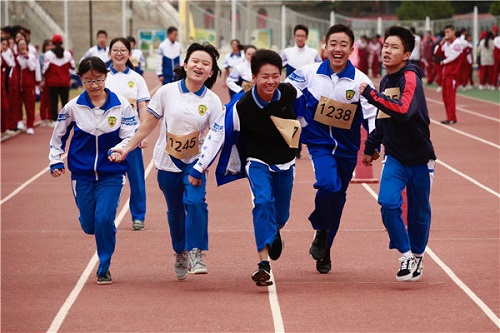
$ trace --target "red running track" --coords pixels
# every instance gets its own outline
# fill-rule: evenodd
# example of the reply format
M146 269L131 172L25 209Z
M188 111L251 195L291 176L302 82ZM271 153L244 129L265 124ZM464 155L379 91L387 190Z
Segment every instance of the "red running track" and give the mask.
M498 332L500 324L499 245L499 105L458 96L459 123L452 127L443 126L444 112L440 94L426 90L432 121L431 134L439 159L432 195L433 219L424 276L418 283L397 283L395 279L399 255L388 249L388 238L382 224L375 198L379 184L351 184L341 226L332 251L333 268L331 274L319 275L307 251L314 234L306 217L312 209L314 196L312 167L307 156L298 161L290 221L282 233L286 245L282 258L272 264L275 282L273 287L256 287L250 279L258 260L253 237L250 194L246 179L217 188L211 169L208 188L210 250L206 254L209 275L191 276L181 283L173 277L173 256L166 218L166 205L156 182L154 169L149 172L147 179L148 211L145 231L131 232L130 214L127 209L128 185L124 191L119 209L117 246L112 265L113 285L99 287L95 282L95 244L92 236L85 235L80 229L77 210L71 192L69 174L54 180L48 173L48 144L52 129L38 126L35 136L20 135L1 144L1 231L1 306L1 332L272 332ZM157 132L150 136L150 146L144 152L146 164L150 163ZM220 81L215 88L225 103L228 95L220 89ZM378 176L381 166L376 163L373 175ZM156 84L152 73L148 73L148 82Z

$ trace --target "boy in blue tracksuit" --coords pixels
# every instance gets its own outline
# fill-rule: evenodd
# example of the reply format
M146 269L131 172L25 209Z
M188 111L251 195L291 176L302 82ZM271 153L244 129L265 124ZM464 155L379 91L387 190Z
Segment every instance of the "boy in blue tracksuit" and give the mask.
M380 82L380 92L365 84L361 85L360 92L372 104L379 108L375 130L371 132L365 143L363 163L368 166L378 157L377 148L383 143L385 151L378 201L381 206L382 219L390 239L390 248L396 248L401 254L399 270L396 275L397 281L419 281L423 272L423 257L428 240L431 220L430 192L433 179L436 156L430 139L429 118L421 77L424 73L421 69L407 61L415 45L414 36L409 30L401 27L391 27L387 32L382 52L383 63L389 73ZM403 202L401 194L404 188L407 188L408 202L408 230L404 225L401 206Z
M369 130L374 129L376 108L368 103L366 99L359 94L359 84L370 81L367 76L353 66L349 59L353 50L354 34L349 27L340 24L330 27L325 36L327 59L321 63L309 64L294 71L285 81L291 83L297 90L296 113L303 126L301 141L306 144L313 163L316 180L313 186L316 190L314 211L310 214L309 219L316 232L309 251L316 263L316 270L323 274L331 270L330 250L339 227L344 206L346 202L346 192L357 162L357 154L360 147L360 132L361 124L368 125Z
M280 83L282 66L281 57L274 51L262 49L256 51L251 59L252 78L255 84L253 88L242 95L238 101L233 100L227 107L225 122L225 142L216 171L218 185L246 176L249 181L253 199L253 220L255 241L260 261L257 270L251 277L257 286L267 286L272 284L269 259L276 260L280 257L283 245L280 230L285 226L290 214L290 206L295 166L295 160L300 134L300 124L297 120L293 107L296 97L296 91L290 84Z

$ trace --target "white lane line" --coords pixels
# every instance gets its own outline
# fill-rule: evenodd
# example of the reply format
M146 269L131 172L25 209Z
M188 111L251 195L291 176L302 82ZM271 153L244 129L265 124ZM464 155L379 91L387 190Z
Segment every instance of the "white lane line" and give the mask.
M47 333L55 333L59 330L71 308L76 301L86 282L92 274L98 261L97 251L95 251L91 259L72 290L54 318L50 326L47 331ZM128 198L123 207L119 213L115 221L116 227L118 227L129 209L129 200ZM153 161L151 161L148 166L145 172L146 179L153 167Z
M456 109L458 111L462 111L460 112L466 113L479 117L493 121L498 122L500 122L500 119L498 118L493 117L489 116L473 111L467 109L459 106L457 106ZM430 98L426 98L426 100L442 106L444 106L444 102L434 99ZM476 100L482 102L488 102L490 103L498 106L498 104L487 101L475 99Z
M442 124L438 121L431 119L430 121L434 124L438 125L452 131L464 136L468 137L472 139L491 146L497 149L500 149L500 145L494 143L478 137L473 135L457 129L449 125L446 125Z
M269 299L272 315L274 327L276 333L284 333L285 331L281 312L277 293L276 288L276 283L273 274L271 270L271 281L274 283L268 287Z
M455 173L465 179L484 190L492 194L498 198L500 198L500 193L499 193L492 189L482 184L471 177L461 172L447 164L446 163L439 160L436 160L437 163L447 168L451 171Z
M433 252L430 247L426 246L426 251L429 255L443 270L451 279L454 283L458 285L474 303L476 303L481 310L491 319L496 326L500 328L500 319L466 284L462 282L454 272ZM370 188L368 184L362 182L362 185L372 196L375 200L378 200L378 194Z
M22 184L12 192L0 201L0 205L2 205L6 202L12 198L25 188L31 184L45 173L50 171L51 170L47 167L39 172L39 173L35 175L28 180Z

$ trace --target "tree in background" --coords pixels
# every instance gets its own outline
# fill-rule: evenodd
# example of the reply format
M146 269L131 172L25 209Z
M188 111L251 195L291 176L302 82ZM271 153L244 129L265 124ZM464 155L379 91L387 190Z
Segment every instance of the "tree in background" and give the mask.
M455 12L453 7L450 1L403 1L400 6L395 10L399 20L424 20L427 16L431 19L435 19L448 18L452 16Z

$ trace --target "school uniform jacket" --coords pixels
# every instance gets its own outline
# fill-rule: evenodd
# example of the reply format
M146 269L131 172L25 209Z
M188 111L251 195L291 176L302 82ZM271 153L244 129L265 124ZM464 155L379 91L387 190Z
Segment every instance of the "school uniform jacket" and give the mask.
M45 52L43 71L43 75L48 86L61 87L70 87L70 81L71 75L70 71L75 69L75 63L72 57L70 52L68 50L64 50L62 58L58 58L54 52L52 50Z
M281 56L283 62L283 66L286 70L286 76L289 76L292 72L301 67L305 65L317 62L321 62L322 60L317 50L311 48L306 45L304 47L300 48L296 45L292 47L287 48L282 51Z
M180 43L176 42L171 42L168 38L159 45L157 56L156 69L156 73L159 77L163 75L164 84L174 81L175 79L174 69L178 66L180 66L181 50Z
M244 169L247 159L254 159L266 164L272 169L278 169L287 170L295 164L296 148L290 148L270 118L271 115L285 119L295 119L296 115L293 109L293 105L296 97L296 91L290 84L281 83L278 87L273 98L269 103L265 103L258 97L255 86L250 90L240 96L239 100L234 99L226 106L225 129L225 139L215 174L217 183L219 186L232 181L246 177Z
M295 110L302 127L301 141L305 144L311 146L324 146L329 148L334 155L345 158L357 158L357 152L360 147L360 128L362 124L366 127L371 131L375 126L376 108L368 103L365 97L359 95L359 85L364 82L368 83L373 87L371 80L363 73L357 69L348 61L346 68L338 73L333 73L328 59L320 63L307 65L293 72L284 82L289 82L298 90ZM323 124L314 120L315 112L322 96L344 103L355 104L356 110L351 129L341 129Z
M369 101L390 117L379 117L376 121L376 127L370 134L365 144L364 154L373 155L376 150L383 142L386 154L392 156L405 166L412 166L422 164L427 164L430 159L436 159L435 154L431 140L429 127L430 121L421 78L424 73L420 68L412 64L408 64L397 72L384 76L380 84L380 91L384 91L389 88L399 88L399 96L387 96L367 86L362 95Z
M124 148L137 129L137 122L134 112L126 99L117 95L106 88L108 97L104 105L99 108L93 105L86 91L66 104L59 114L50 143L50 151L49 156L51 173L54 169L64 168L63 155L66 149L66 143L72 129L73 135L68 152L68 167L74 180L94 181L110 175L123 174L129 169L126 161L120 163L110 162L108 156L112 148Z

